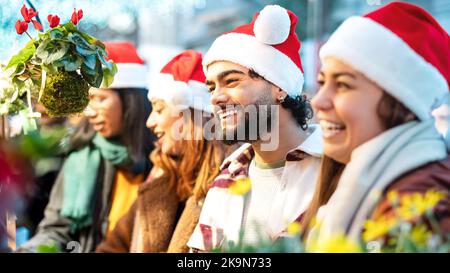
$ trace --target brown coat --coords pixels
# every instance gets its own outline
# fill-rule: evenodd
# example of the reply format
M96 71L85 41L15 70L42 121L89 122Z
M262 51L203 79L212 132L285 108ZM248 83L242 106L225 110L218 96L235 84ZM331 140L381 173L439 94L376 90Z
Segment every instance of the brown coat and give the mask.
M97 248L96 252L110 253L117 252L188 252L188 248L186 244L190 237L198 221L201 208L192 196L185 202L180 202L175 192L167 190L167 181L161 178L157 178L153 180L145 183L140 186L137 199L126 215L118 222L115 228Z
M377 206L371 218L379 218L381 215L388 216L392 215L393 211L389 201L386 196L389 191L395 191L399 193L399 195L410 193L424 193L431 190L440 191L446 193L446 198L445 198L439 202L434 211L436 217L440 225L441 230L446 234L450 234L450 156L441 161L429 163L410 172L400 177L387 188L384 192L384 198Z

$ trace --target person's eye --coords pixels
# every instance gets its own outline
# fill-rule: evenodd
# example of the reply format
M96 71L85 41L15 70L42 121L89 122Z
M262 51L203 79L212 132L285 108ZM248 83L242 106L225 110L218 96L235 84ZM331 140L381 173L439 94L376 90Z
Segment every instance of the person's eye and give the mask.
M231 79L227 79L225 82L227 86L233 85L237 84L238 80L239 79L232 78Z
M325 83L326 82L322 79L318 79L317 81L317 85L320 87L322 87Z
M338 82L337 85L338 89L344 90L351 89L351 86L348 84L344 82Z
M161 114L163 112L164 108L165 107L158 106L160 107L156 107L154 110L156 113Z
M98 102L103 102L107 100L109 98L105 96L97 96L96 99Z
M209 93L213 93L215 90L215 86L208 86L208 89Z

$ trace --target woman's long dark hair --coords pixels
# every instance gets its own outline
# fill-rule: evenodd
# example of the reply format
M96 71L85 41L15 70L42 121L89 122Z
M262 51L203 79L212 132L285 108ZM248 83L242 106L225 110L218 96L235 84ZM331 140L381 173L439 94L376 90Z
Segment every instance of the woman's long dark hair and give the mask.
M122 133L119 137L120 141L127 147L132 162L133 168L140 166L144 167L145 174L149 172L151 168L151 164L148 157L153 149L154 136L146 126L146 121L151 111L151 105L147 97L147 89L141 88L122 88L118 89L110 89L118 94L122 104L123 120L123 124ZM83 118L76 127L69 141L69 150L74 150L79 149L89 144L96 133L90 125L87 118Z

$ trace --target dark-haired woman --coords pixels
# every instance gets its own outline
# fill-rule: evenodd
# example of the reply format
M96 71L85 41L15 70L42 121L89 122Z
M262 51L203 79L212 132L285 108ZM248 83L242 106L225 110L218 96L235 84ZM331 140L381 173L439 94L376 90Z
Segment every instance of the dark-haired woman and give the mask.
M90 102L85 118L81 121L70 139L70 151L57 178L45 211L45 216L38 228L37 234L20 249L20 251L35 251L39 245L56 244L62 251L91 252L108 232L114 229L117 222L127 211L135 200L139 186L145 179L151 168L148 156L152 149L152 134L145 126L145 117L150 114L151 107L146 97L147 93L145 77L146 70L144 63L139 57L134 46L128 43L107 43L106 48L110 59L117 63L118 69L114 82L109 89L101 89L91 88L90 93Z

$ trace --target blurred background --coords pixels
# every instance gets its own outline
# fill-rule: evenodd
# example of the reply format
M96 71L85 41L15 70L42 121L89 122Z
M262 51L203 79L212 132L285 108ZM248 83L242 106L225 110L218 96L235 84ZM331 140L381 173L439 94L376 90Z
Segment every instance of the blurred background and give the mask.
M40 19L46 30L48 27L47 14L58 14L62 23L69 21L74 8L83 9L84 15L79 27L90 34L104 41L121 40L131 41L137 45L141 54L146 60L150 68L149 81L157 73L164 63L181 50L191 48L205 52L217 36L241 24L249 22L254 13L260 10L267 4L278 4L295 12L300 19L296 31L302 42L301 55L306 78L306 91L314 94L316 73L319 64L317 54L318 48L341 22L350 16L363 14L392 1L384 0L281 0L277 1L251 0L94 0L0 0L0 62L4 63L27 42L28 37L17 35L14 28L15 21L20 19L20 9L23 4L34 7L41 15ZM413 0L408 2L418 4L433 14L446 30L450 32L450 0ZM35 30L30 28L32 37L36 35Z

